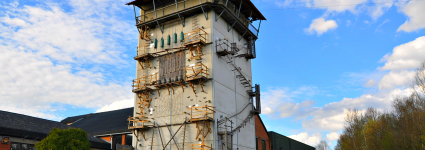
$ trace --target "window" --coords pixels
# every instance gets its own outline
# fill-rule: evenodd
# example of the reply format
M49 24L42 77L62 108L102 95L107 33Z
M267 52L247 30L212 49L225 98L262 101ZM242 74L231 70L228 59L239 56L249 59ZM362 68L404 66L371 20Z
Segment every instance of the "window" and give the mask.
M256 146L256 150L258 150L258 137L256 137L255 140Z
M11 146L11 150L20 150L21 145L18 143L12 143Z
M37 150L35 149L33 144L17 143L11 143L11 145L10 150Z
M122 144L122 135L113 135L112 138L112 143L111 141L112 145L112 150L116 150L116 145L118 144Z
M132 141L133 137L132 134L127 134L125 137L125 145L132 145Z
M175 82L181 80L183 80L185 64L185 53L183 50L182 52L178 52L166 55L159 57L159 82L163 84L166 83Z
M265 139L262 139L261 143L262 147L262 150L266 150L266 144Z

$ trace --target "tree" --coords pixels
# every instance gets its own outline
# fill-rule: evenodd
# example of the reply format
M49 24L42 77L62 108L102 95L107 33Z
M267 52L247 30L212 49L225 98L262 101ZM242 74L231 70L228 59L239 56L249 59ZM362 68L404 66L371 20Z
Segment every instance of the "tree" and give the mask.
M404 97L396 97L393 102L391 111L383 113L374 108L369 108L363 113L357 110L348 110L344 129L337 142L335 150L364 150L387 149L413 149L417 150L421 149L425 149L425 62L416 70L416 74L413 86L414 91L410 96Z
M325 140L321 140L323 141L319 141L321 142L315 147L316 149L317 150L330 150L330 147Z
M90 150L91 145L88 140L87 133L81 129L74 128L62 129L55 128L50 131L50 132L46 138L45 138L40 142L34 145L37 150Z

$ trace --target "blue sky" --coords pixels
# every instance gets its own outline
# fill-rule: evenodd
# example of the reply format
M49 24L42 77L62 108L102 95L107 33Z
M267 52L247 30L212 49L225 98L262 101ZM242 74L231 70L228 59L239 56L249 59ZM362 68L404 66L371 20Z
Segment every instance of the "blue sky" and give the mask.
M252 0L267 19L262 22L257 46L257 58L253 60L253 81L261 85L262 90L263 112L261 116L268 129L278 132L314 146L321 140L326 140L334 146L343 126L344 114L346 110L356 108L360 110L373 107L383 110L389 110L393 96L408 95L412 89L411 84L414 70L425 58L425 9L425 1L419 0L404 1L384 0ZM0 2L0 65L0 109L48 119L57 120L70 116L129 107L132 105L131 81L134 77L136 64L132 58L135 54L137 31L134 25L132 8L124 5L126 0L77 0L51 1L4 1Z

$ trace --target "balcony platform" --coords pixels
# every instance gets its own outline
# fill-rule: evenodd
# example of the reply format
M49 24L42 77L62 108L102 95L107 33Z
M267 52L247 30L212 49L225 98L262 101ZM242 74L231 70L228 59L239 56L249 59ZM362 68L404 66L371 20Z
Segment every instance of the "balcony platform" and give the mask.
M203 13L202 9L203 10L205 11L214 10L217 14L217 15L222 13L221 18L222 18L227 22L231 24L234 24L233 27L241 36L242 34L244 38L248 39L252 37L257 40L257 34L258 30L252 32L248 26L252 26L251 24L247 25L246 25L223 4L221 4L217 2L205 2L194 6L180 10L174 13L170 14L143 22L144 21L140 21L136 26L140 28L144 26L148 26L152 28L154 28L158 25L162 26L165 23L171 20L178 20L180 14L180 17L189 17L194 15L195 14ZM207 18L209 19L213 19L214 21L214 18ZM265 17L264 19L261 20L265 20Z
M149 126L147 125L143 125L145 126L130 126L127 128L131 130L136 129L146 129L153 128L153 125Z
M204 81L211 79L204 76L197 76L195 77L190 77L185 80L185 81L189 82L189 81L193 83L196 83Z
M152 91L152 89L148 87L143 87L143 88L132 90L133 93L141 93L148 92Z
M189 41L191 42L184 43L185 46L199 44L203 45L207 43L203 40L199 39L200 40Z
M211 121L215 120L211 117L203 117L199 118L193 118L188 121L190 122L205 121Z
M134 57L134 60L142 60L140 59L147 60L145 59L150 60L148 59L156 57L158 56L152 53L145 53L147 54L142 54L138 56Z

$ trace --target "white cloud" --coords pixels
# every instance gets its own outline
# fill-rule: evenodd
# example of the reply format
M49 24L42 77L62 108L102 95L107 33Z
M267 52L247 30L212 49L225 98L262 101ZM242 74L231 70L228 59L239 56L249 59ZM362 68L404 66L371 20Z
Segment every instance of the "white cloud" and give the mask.
M269 89L268 91L260 93L262 94L262 105L261 105L263 112L261 113L266 114L271 114L275 112L275 107L278 106L281 101L289 101L291 100L291 96L290 96L285 92L287 88L281 88L277 89Z
M314 8L315 7L323 8L330 12L339 12L350 11L354 13L358 12L357 11L356 9L357 5L367 2L367 0L310 0L306 2L308 3L312 3Z
M347 11L348 11L354 14L358 14L358 13L363 11L367 12L371 16L373 20L377 20L380 17L393 6L393 1L395 0L371 0L371 1L376 4L372 5L361 5L368 3L369 0L305 0L301 1L304 2L306 6L307 7L312 7L320 9L325 9L326 11L324 15L327 16L333 13L343 13Z
M339 134L336 132L332 132L326 135L326 136L329 141L335 141L339 139L340 134Z
M111 103L111 104L104 106L96 111L96 113L100 112L104 112L109 111L121 109L132 107L134 107L134 99L124 99L126 100L116 101Z
M58 4L38 2L35 6L21 6L16 2L10 4L0 5L0 57L0 96L2 103L0 110L2 110L50 119L58 120L64 117L54 112L66 109L65 104L73 107L94 108L99 108L121 99L128 99L132 97L131 86L128 86L130 80L122 82L111 79L112 73L107 68L117 69L131 66L124 59L128 39L136 37L137 33L132 32L133 27L128 20L117 20L119 14L127 11L118 11L124 7L123 2L111 1L95 1L89 3L97 3L83 9L83 4L74 5L74 1L69 1L71 6L66 11Z
M280 117L292 117L297 121L301 121L304 130L310 132L318 132L329 131L333 132L340 131L344 126L345 113L347 109L351 109L355 108L362 111L369 107L373 107L381 110L385 110L390 108L393 98L397 96L409 96L413 89L408 88L400 89L396 89L392 88L392 89L381 91L371 94L363 94L362 96L354 98L343 98L341 101L329 103L321 107L310 107L313 105L309 104L302 108L301 104L306 104L311 103L306 101L301 103L296 103L289 101L282 96L276 96L266 95L273 98L273 105L268 105L271 109L276 111L275 113L280 115ZM276 92L277 95L284 93L287 93L286 95L291 95L286 91L290 91L290 89L284 89L286 90L279 93ZM403 81L399 83L397 81L396 85L402 85L403 83L408 84ZM373 84L374 80L369 80L369 84ZM354 75L357 76L362 76L362 79L364 75ZM271 106L278 106L276 108ZM405 72L400 74L406 74ZM357 82L363 82L358 80Z
M282 118L288 117L288 116L292 115L293 112L295 112L300 109L309 107L315 104L315 102L311 100L306 100L300 103L293 103L293 98L300 98L301 96L305 96L310 97L315 95L321 92L316 87L306 86L302 86L295 90L289 90L289 88L275 88L269 89L265 92L262 92L262 113L265 114L273 115L278 115ZM274 114L277 112L278 110L278 114ZM294 111L289 111L289 110L293 110Z
M347 20L346 22L346 26L351 26L352 24L351 20Z
M376 3L375 5L370 7L370 13L371 17L375 20L382 16L391 6L392 8L393 2L393 0L387 1L389 0L373 0L374 3Z
M292 117L296 120L301 120L304 130L311 132L316 132L329 131L333 132L340 131L344 126L345 111L351 108L351 109L355 108L362 111L369 107L373 107L381 110L385 110L390 108L393 99L398 96L408 96L414 91L410 88L409 88L414 76L414 70L412 69L419 67L420 63L425 57L425 51L424 47L425 43L425 37L420 37L412 41L396 47L391 54L388 54L381 60L386 62L382 68L377 70L382 72L380 73L372 73L368 76L364 74L358 74L350 73L348 77L354 77L354 82L365 82L364 79L367 79L366 86L370 87L376 85L378 80L378 91L371 94L364 94L358 97L352 98L343 98L341 101L329 103L321 107L306 107L301 110L298 103L289 102L284 100L274 100L274 105L279 106L275 113L280 114L285 117ZM384 75L380 75L381 73L386 73ZM349 79L345 82L351 82ZM285 105L283 107L279 105Z
M399 10L407 16L409 17L408 20L397 29L397 31L400 31L411 32L419 30L425 28L425 16L424 18L425 10L425 2L421 1L417 1L411 0L413 1L409 1L407 4L403 4L399 6Z
M379 89L391 89L395 87L402 86L410 86L413 80L414 76L414 69L420 66L421 62L424 61L425 55L425 36L417 38L414 40L404 44L398 46L394 48L392 53L384 56L380 61L386 61L385 66L378 68L381 70L391 70L387 75L383 76L379 83Z
M396 70L413 69L419 67L422 61L424 60L425 56L425 36L421 36L423 37L419 37L412 41L398 46L394 48L392 53L390 54L385 55L381 60L382 61L386 61L385 65L380 69L385 70Z
M317 133L310 135L308 133L304 132L302 133L301 133L294 135L288 136L291 138L298 141L302 142L311 146L316 146L321 140L322 135L319 133Z
M285 118L290 116L295 113L300 109L299 103L286 102L282 102L277 108L278 112L279 110L279 115L281 118Z
M401 86L411 86L408 84L411 84L414 78L416 72L412 71L402 70L404 71L390 71L389 74L385 75L381 80L379 83L379 89L393 89L394 87Z
M265 106L266 107L262 108L262 114L270 114L275 113L275 109L274 111L272 108Z
M304 101L300 104L301 109L302 108L305 108L310 107L315 104L315 101L310 100L306 100Z
M290 5L293 1L294 0L286 0L283 2L275 2L276 5L280 7L285 7Z
M100 80L98 76L92 74L86 75L73 74L69 65L56 65L47 58L30 52L18 51L8 47L0 46L0 51L3 55L0 55L0 70L0 97L3 101L1 106L8 106L0 109L20 113L18 108L23 109L28 109L36 112L29 114L39 117L47 117L51 119L56 119L58 118L40 114L46 111L57 111L51 106L56 103L63 104L67 104L79 107L92 108L101 107L118 99L122 99L127 98L131 95L131 91L130 87L124 85L113 83L103 83L99 84L94 82Z
M330 30L335 29L338 27L336 21L332 20L326 20L322 17L320 18L318 18L314 19L310 25L310 27L305 29L306 32L310 34L318 33L316 34L319 36L324 33Z
M370 87L375 85L376 83L376 81L372 79L370 79L365 85L365 87Z
M375 21L384 14L393 6L398 6L398 11L404 14L409 18L397 29L398 32L403 31L407 32L411 32L419 30L425 28L425 17L422 15L425 14L425 2L413 0L411 1L382 0L300 0L296 1L292 0L286 0L282 2L275 2L276 5L280 7L287 7L291 5L298 6L301 4L294 2L300 2L303 6L308 7L315 9L323 9L327 11L322 15L326 17L338 13L343 13L348 11L354 14L358 14L361 12L366 12ZM375 3L371 5L364 5L371 2ZM364 23L369 24L369 21L364 21Z
M344 125L345 111L351 108L355 108L359 110L364 110L368 108L368 107L372 107L383 110L390 108L391 104L393 98L397 96L409 96L413 89L406 89L402 90L398 89L393 90L388 92L383 92L372 95L373 94L365 94L359 97L355 98L344 98L342 101L330 103L322 107L315 107L304 110L304 113L296 113L294 117L298 117L302 120L303 128L310 131L338 131L343 129ZM306 118L310 116L312 118Z

